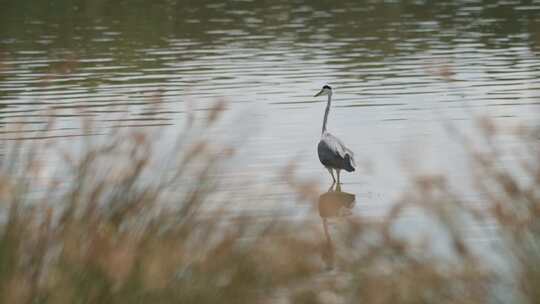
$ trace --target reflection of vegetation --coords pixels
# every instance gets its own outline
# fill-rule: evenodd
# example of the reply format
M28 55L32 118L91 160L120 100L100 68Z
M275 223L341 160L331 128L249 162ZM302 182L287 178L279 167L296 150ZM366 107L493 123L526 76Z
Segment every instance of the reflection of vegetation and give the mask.
M513 136L524 143L516 163L511 164L496 146L497 127L486 121L482 125L489 143L479 151L465 142L474 160L473 172L477 175L478 190L486 199L477 210L440 176L417 177L411 182L414 186L402 202L397 202L387 215L377 218L363 216L360 211L343 219L339 230L332 231L335 247L309 217L293 222L277 218L263 221L237 213L232 217L228 209L230 196L223 195L217 173L220 165L234 152L230 148L192 138L208 138L203 128L188 118L188 127L177 142L177 153L167 163L168 170L156 175L151 136L139 131L114 131L108 141L93 145L88 141L80 155L61 153L70 170L60 179L47 173L47 168L36 151L54 147L36 142L11 142L0 166L0 198L3 217L0 232L0 297L4 303L251 303L282 301L292 303L489 303L491 298L501 296L495 286L517 286L512 292L528 303L537 302L540 233L538 227L540 212L540 165L538 140L530 137L525 127ZM436 255L426 241L419 243L401 236L395 228L404 210L422 210L449 239L448 257ZM354 195L336 191L321 195L311 184L296 179L292 168L284 174L290 184L302 197L310 199L323 219L346 214L354 202ZM498 272L467 238L463 218L469 218L477 224L488 223L488 230L496 224L497 245L504 250L492 254L499 255L513 268L514 272ZM213 125L224 104L220 104L210 111L206 124ZM91 122L85 121L85 130L91 131ZM330 274L326 271L328 264L335 266ZM500 166L503 157L508 171ZM251 204L256 201L247 196L246 201ZM522 170L518 179L515 175L516 170ZM253 193L259 200L264 197Z
M2 12L2 37L29 35L36 37L53 33L68 43L74 35L84 35L81 43L89 43L91 38L99 37L105 30L120 32L126 41L150 43L159 43L163 37L170 37L205 40L218 43L211 31L227 31L241 28L254 35L282 33L291 24L304 22L306 30L295 32L299 39L306 40L318 30L331 30L333 40L345 37L381 37L379 43L393 43L381 38L405 34L418 36L431 35L436 31L461 30L490 33L495 37L506 38L510 35L537 32L538 28L530 25L535 22L538 9L529 3L514 3L494 1L490 6L468 1L416 2L403 1L390 3L374 1L361 2L348 0L329 3L325 1L308 1L292 4L287 1L261 2L253 1L234 1L230 2L214 1L117 1L59 0L46 2L22 1L7 1ZM497 22L496 26L489 26L490 21ZM432 22L431 28L427 27L425 22ZM27 22L21 27L21 18ZM421 33L429 29L432 33Z
M304 3L245 1L114 1L60 0L44 2L24 1L7 1L0 12L0 39L4 49L51 50L67 49L88 58L97 53L109 52L115 58L115 62L126 63L133 57L140 58L133 50L166 46L169 39L194 42L201 45L186 49L185 57L196 56L188 51L201 47L232 43L240 41L248 47L253 40L253 45L259 48L276 41L305 43L340 42L332 47L330 51L347 56L359 56L358 60L373 60L373 56L384 56L426 48L425 43L444 43L450 47L458 42L453 40L467 38L488 45L510 45L514 35L522 41L524 33L532 46L538 46L539 29L537 17L538 9L527 9L530 5L495 3L486 5L462 1L421 2L336 1L329 3L325 1L308 1ZM50 44L43 44L43 40L50 40ZM265 37L269 38L253 39L249 37ZM287 43L293 48L296 43ZM371 55L365 59L366 52Z
M364 80L385 77L399 77L404 74L392 62L395 57L436 49L453 58L453 49L464 45L468 48L501 48L530 46L536 52L540 41L540 26L535 9L528 3L516 4L500 1L484 5L468 1L332 1L261 1L164 1L61 0L39 1L22 0L18 1L4 1L0 13L0 49L10 55L11 60L20 62L8 73L0 75L0 82L7 80L27 81L42 77L52 79L60 72L64 61L72 59L79 61L73 71L82 76L62 77L62 84L87 89L124 84L129 75L129 85L138 82L155 84L157 80L138 76L164 76L159 81L170 83L172 76L181 84L177 88L200 81L200 75L192 75L205 69L211 70L220 63L227 63L233 56L237 67L243 64L248 55L261 61L283 54L292 54L302 61L323 61L334 71L347 73L350 77ZM0 99L8 100L19 91L3 92ZM193 64L194 60L202 58L205 66ZM287 56L277 61L287 66ZM209 71L207 75L230 77ZM421 61L418 66L435 63ZM254 70L263 67L250 65Z

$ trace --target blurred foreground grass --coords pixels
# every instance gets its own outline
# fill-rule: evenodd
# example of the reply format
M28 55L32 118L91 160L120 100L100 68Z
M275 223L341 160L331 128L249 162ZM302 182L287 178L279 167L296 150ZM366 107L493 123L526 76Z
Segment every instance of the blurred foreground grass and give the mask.
M38 152L52 148L39 141L14 141L4 144L0 174L0 298L2 303L505 303L540 303L540 143L526 127L517 129L510 135L520 142L519 153L510 164L502 165L502 156L496 140L500 130L488 119L479 122L487 142L480 147L461 138L472 159L469 174L475 177L476 188L483 199L480 204L469 202L447 183L444 176L414 176L410 182L415 186L382 218L370 218L361 216L347 217L337 236L330 236L326 228L327 217L336 216L350 204L351 195L323 195L312 185L295 178L293 166L284 172L284 176L292 189L317 205L324 224L324 232L310 220L288 221L278 218L263 222L248 216L229 217L224 215L228 198L210 199L219 189L214 173L234 152L230 147L214 145L203 136L189 136L194 124L189 123L176 145L178 153L167 162L167 173L148 179L147 175L152 169L152 136L140 130L114 132L98 145L83 145L76 155L58 152L69 169L60 180L53 176L43 181L44 161ZM436 255L428 244L400 237L395 230L395 221L409 208L419 208L440 225L450 241L449 255ZM461 218L465 215L474 221L494 224L499 253L512 271L499 271L474 249L463 234ZM209 113L205 124L211 126L218 118L224 104L217 104ZM85 121L85 131L90 132L91 122Z

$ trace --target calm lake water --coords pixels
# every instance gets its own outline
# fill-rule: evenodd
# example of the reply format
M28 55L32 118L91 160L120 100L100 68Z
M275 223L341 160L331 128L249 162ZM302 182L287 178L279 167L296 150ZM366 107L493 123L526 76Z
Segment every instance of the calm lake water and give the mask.
M326 82L334 87L334 100L329 120L329 131L341 138L356 154L360 167L354 174L343 174L343 190L357 195L357 209L376 212L387 206L407 188L407 176L411 171L444 173L466 186L467 155L443 125L450 123L464 133L474 135L474 116L487 115L503 125L522 123L537 124L540 112L540 1L474 1L253 1L22 1L4 3L0 12L0 139L34 138L52 114L58 122L46 136L70 143L79 141L81 116L92 116L101 132L116 128L153 128L164 125L171 134L182 129L188 104L202 113L217 99L230 101L221 133L238 147L240 153L231 166L242 186L251 189L265 189L269 195L288 196L280 171L288 163L295 160L301 177L320 181L323 188L329 187L329 175L319 162L316 152L326 99L312 97ZM285 200L280 210L288 211L299 207ZM156 97L163 102L158 112L152 109ZM14 131L12 126L18 123L26 125L24 131ZM269 210L277 206L258 206L254 202L253 209ZM160 143L165 151L170 142L166 139Z

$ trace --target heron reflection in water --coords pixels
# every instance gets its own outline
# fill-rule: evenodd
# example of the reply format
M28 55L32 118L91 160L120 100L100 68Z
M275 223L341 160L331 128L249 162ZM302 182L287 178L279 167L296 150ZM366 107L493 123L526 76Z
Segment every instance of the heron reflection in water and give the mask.
M328 220L331 218L338 218L347 216L351 214L351 210L355 204L355 195L353 194L341 191L340 185L338 183L334 191L334 185L333 183L328 191L320 195L318 203L318 208L319 214L322 220L324 232L326 238L326 242L322 252L322 258L326 264L328 269L334 269L335 251L333 242L328 229Z
M340 183L340 171L343 170L350 172L355 171L354 153L344 145L342 141L328 132L326 128L329 113L331 105L331 100L333 92L331 87L325 84L322 89L313 97L324 95L328 96L327 104L323 121L321 138L317 148L318 154L320 161L328 171L333 179L333 183L336 183L336 179L332 170L336 171L338 186Z

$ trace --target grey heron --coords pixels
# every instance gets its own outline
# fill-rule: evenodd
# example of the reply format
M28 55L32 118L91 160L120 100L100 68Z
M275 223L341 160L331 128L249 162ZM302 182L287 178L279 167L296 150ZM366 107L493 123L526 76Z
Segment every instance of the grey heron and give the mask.
M327 104L323 121L321 139L317 147L319 159L331 175L334 183L336 182L336 179L333 172L334 169L337 175L337 183L340 184L340 171L343 170L350 172L355 171L355 164L353 152L345 146L341 140L329 133L326 129L327 121L331 105L331 101L333 92L331 87L325 84L323 87L314 97L324 95L328 96Z

